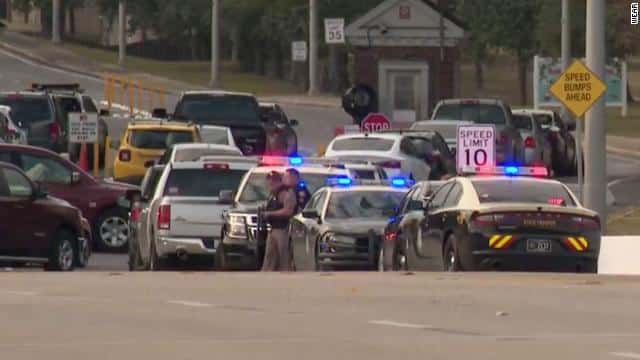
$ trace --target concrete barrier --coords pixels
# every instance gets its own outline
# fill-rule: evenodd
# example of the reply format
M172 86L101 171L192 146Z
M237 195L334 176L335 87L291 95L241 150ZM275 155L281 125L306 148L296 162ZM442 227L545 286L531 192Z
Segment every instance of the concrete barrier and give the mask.
M602 238L599 262L599 274L618 275L640 275L640 236L603 236Z

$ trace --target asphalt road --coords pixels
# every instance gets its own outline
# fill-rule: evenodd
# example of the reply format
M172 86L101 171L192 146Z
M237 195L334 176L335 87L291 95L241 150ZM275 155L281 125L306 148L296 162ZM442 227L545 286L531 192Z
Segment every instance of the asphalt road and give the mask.
M3 310L3 325L0 329L0 350L4 359L145 359L314 359L542 359L640 359L640 314L637 310L640 287L640 279L551 275L475 274L454 275L418 274L407 276L400 274L283 274L165 273L161 275L144 273L77 273L64 276L53 274L4 273L0 293L0 306Z

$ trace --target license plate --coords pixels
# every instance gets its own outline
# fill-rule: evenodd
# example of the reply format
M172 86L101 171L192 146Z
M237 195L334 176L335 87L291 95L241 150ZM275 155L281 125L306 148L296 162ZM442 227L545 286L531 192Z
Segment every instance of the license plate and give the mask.
M550 240L544 239L528 239L527 242L527 252L540 253L546 253L551 252L552 248L552 245Z

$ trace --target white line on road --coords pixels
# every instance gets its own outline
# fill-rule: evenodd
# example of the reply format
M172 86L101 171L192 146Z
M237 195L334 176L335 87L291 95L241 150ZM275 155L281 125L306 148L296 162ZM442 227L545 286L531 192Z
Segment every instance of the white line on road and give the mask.
M3 292L14 295L29 296L35 296L39 294L38 292L34 291L30 291L12 290L4 290Z
M420 329L427 329L431 328L430 326L418 324L406 323L392 321L386 320L371 320L373 321L369 321L369 324L386 326L390 326L403 328Z
M622 358L632 359L636 359L640 360L640 354L636 353L628 352L613 352L609 354L611 355Z
M211 307L215 305L211 304L194 301L178 300L171 300L167 302L170 304L179 305L181 305L191 307L199 307L197 308Z

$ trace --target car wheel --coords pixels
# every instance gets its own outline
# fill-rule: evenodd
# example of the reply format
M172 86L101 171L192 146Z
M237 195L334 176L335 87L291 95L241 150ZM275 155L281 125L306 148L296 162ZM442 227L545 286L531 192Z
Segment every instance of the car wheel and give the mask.
M462 268L459 257L456 250L456 237L452 234L447 239L444 247L443 256L444 271L449 272L455 272L462 271Z
M315 271L318 272L322 272L331 271L331 268L328 266L320 263L319 258L319 244L316 243L316 245L314 253L314 259Z
M100 250L112 252L123 252L127 249L129 234L128 215L125 209L112 208L105 211L98 218L94 227L94 238L98 240L96 241Z
M408 269L406 261L406 257L396 248L391 249L383 244L380 249L379 253L378 264L378 271L382 272L389 271L405 271Z
M87 268L91 254L91 249L89 244L86 240L82 242L77 245L77 250L75 253L75 266L79 268Z
M70 231L64 230L60 230L55 235L54 242L48 263L45 268L46 270L55 271L71 271L74 269L75 251L75 237Z
M227 257L225 253L224 246L221 242L220 244L216 250L215 260L214 261L215 265L215 269L218 271L227 271L228 269L228 261Z

